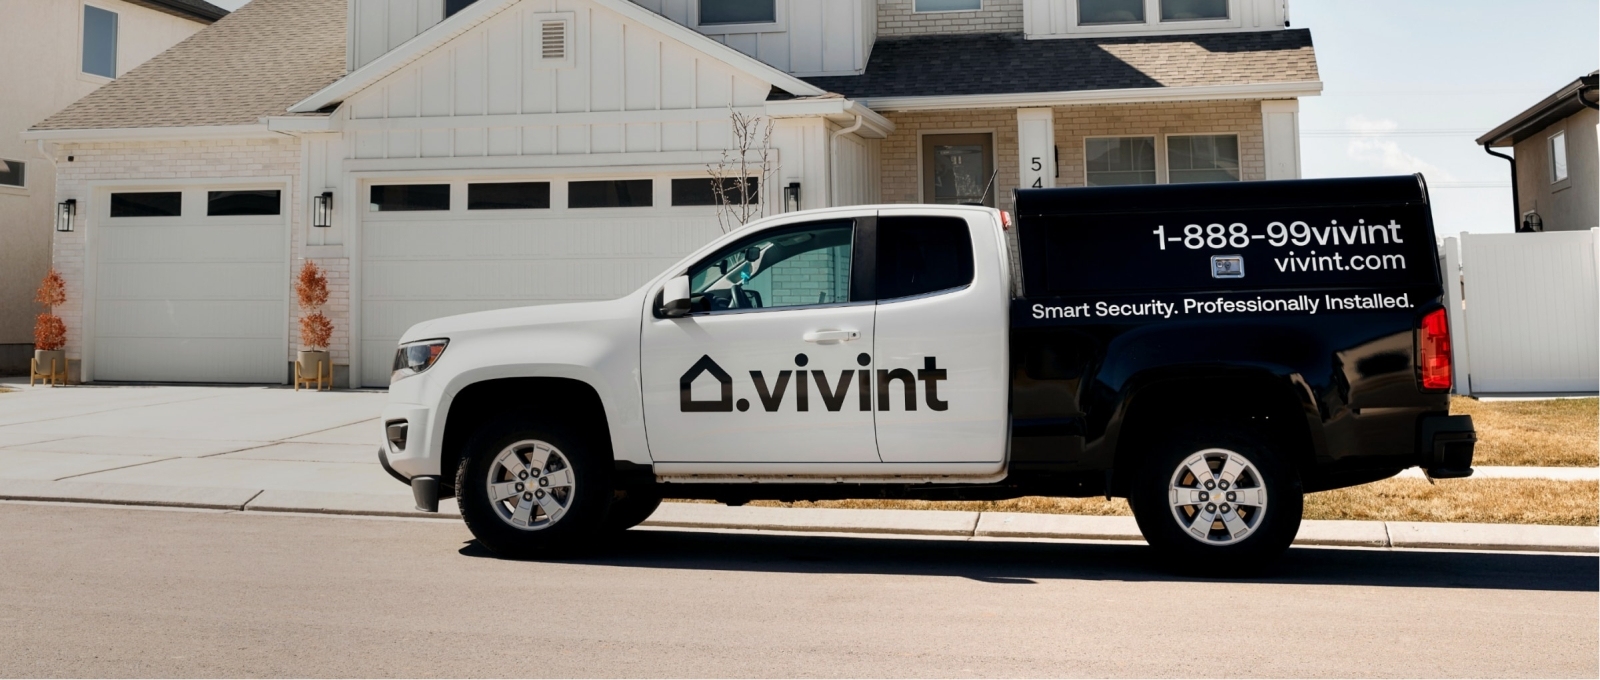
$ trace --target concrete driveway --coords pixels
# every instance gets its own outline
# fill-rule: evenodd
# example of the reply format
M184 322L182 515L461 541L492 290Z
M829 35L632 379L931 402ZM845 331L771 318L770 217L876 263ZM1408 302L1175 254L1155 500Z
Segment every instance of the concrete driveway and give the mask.
M170 489L174 505L209 505L196 499L222 499L221 505L234 505L234 499L307 503L314 507L284 509L369 510L393 507L398 511L410 509L409 490L385 474L375 458L381 434L377 420L387 394L375 391L297 392L287 388L252 386L78 386L34 388L5 382L19 391L0 394L0 485L59 488L63 497L102 500L156 500Z

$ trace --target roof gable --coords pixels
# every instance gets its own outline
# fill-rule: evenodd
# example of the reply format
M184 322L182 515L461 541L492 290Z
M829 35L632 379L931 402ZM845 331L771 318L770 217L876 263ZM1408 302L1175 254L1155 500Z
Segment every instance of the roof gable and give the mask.
M436 51L525 0L479 0L467 8L437 24L393 50L289 108L291 112L301 113L315 111L351 98L418 60ZM658 33L666 40L703 54L747 76L795 94L806 95L822 94L823 90L625 0L566 0L557 5L560 9L569 11L580 6L588 6L619 15L622 19Z

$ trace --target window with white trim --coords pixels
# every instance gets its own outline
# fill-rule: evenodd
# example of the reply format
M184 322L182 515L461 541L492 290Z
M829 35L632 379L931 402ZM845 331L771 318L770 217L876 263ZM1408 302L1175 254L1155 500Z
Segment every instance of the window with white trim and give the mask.
M1085 140L1086 186L1104 186L1150 184L1157 184L1155 137L1116 137L1112 138L1089 138Z
M978 11L982 9L982 0L913 0L913 13L920 13L965 11Z
M1568 179L1568 173L1567 150L1565 136L1565 132L1561 131L1549 137L1549 154L1551 161L1550 167L1551 175L1551 183L1557 183Z
M110 78L116 78L116 63L118 36L118 15L114 12L89 5L83 5L83 13L81 67L82 73Z
M1224 182L1240 180L1238 135L1172 135L1167 137L1168 183Z
M1228 0L1160 0L1160 18L1162 22L1177 21L1224 20L1229 18Z
M20 161L0 159L0 186L24 187L26 178L26 164Z
M1075 0L1077 11L1077 25L1087 27L1127 25L1147 25L1170 24L1188 22L1227 22L1233 19L1232 6L1236 0Z
M698 26L743 24L777 23L777 0L699 0Z

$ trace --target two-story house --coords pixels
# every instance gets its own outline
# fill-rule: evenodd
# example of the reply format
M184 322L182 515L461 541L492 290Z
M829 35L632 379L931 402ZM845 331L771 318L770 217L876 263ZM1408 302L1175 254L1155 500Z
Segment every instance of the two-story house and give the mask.
M54 167L35 142L17 136L38 121L86 95L214 22L228 12L202 0L0 0L0 44L5 47L5 58L0 60L0 375L19 374L27 370L32 353L34 316L43 310L33 302L34 292L50 266L55 180Z
M1600 70L1576 79L1476 140L1488 153L1509 160L1512 183L1515 232L1528 232L1588 230L1600 226L1600 134ZM1498 152L1495 148L1512 148L1513 156Z
M385 385L397 337L416 321L478 309L617 297L720 232L708 171L734 147L730 113L759 117L773 126L763 151L771 167L756 196L769 212L865 203L980 202L1006 209L1015 187L1252 180L1298 176L1297 98L1321 91L1309 32L1290 28L1284 0L255 0L122 80L39 122L26 136L46 143L59 167L59 197L78 202L72 230L56 234L55 261L75 295L65 315L85 379L281 382L293 351L290 271L309 258L330 274L339 383Z

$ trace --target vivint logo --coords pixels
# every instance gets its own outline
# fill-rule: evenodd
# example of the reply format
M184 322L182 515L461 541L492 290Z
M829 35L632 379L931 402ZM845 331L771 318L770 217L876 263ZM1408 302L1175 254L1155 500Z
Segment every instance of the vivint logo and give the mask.
M781 410L789 390L793 386L795 410L810 411L810 383L815 382L819 398L827 411L836 412L843 409L854 384L859 411L873 411L873 386L875 382L877 410L891 411L891 384L898 382L902 388L905 411L914 411L918 409L917 383L923 383L923 402L933 411L946 411L949 405L938 397L938 382L947 379L947 370L937 367L936 357L924 357L924 367L914 371L904 368L876 370L875 381L873 371L844 369L832 380L824 370L782 370L777 372L776 380L770 383L764 371L749 371L763 409L769 413ZM732 376L707 355L703 356L680 377L680 412L717 412L748 411L751 405L747 398L734 399ZM720 384L717 399L695 400L691 394L691 384L707 373ZM798 354L795 358L796 367L805 367L810 359L804 354ZM871 364L871 356L862 352L856 362L863 367Z

